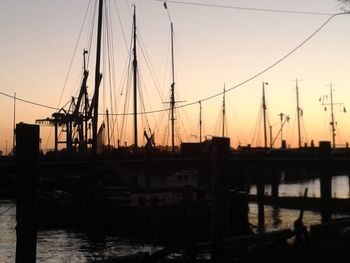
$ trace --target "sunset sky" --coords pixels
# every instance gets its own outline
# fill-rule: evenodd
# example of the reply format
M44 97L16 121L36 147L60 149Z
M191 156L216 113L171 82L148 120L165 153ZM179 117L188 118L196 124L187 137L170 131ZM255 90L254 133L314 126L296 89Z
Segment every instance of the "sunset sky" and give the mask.
M337 0L259 0L183 0L167 2L168 10L175 29L175 66L176 98L186 104L197 102L222 91L224 86L228 89L241 83L267 68L283 57L305 40L330 18L330 14L343 12L345 4ZM256 78L226 93L226 113L229 137L234 148L239 144L263 145L262 124L258 120L261 104L262 82L268 82L266 92L269 121L275 136L280 128L279 112L291 117L282 134L292 148L297 146L295 78L299 79L300 104L304 114L302 118L302 142L331 140L330 127L330 107L325 111L318 98L329 94L329 83L333 82L334 98L335 105L334 110L337 126L336 144L341 146L350 140L350 14L335 17L303 46L280 63ZM0 92L11 95L16 93L19 98L53 107L61 107L77 94L81 82L83 49L89 49L89 38L93 21L94 0L63 0L57 1L35 0L1 0L0 5L0 32L1 38L0 59ZM170 21L162 2L151 0L104 0L110 14L109 28L112 33L109 44L113 43L113 54L104 51L103 74L104 80L100 95L100 112L123 113L125 95L130 87L126 85L124 69L128 61L132 28L132 5L136 4L138 41L141 46L138 50L141 86L145 110L150 111L164 109L170 97ZM177 141L198 141L199 103L177 110ZM12 146L13 99L0 95L1 118L0 123L0 150L9 152ZM203 102L203 135L221 135L220 125L222 95ZM143 128L149 125L156 135L156 144L171 144L165 129L170 125L167 111L139 118L139 140L142 144ZM17 101L16 122L35 123L36 119L50 117L54 110ZM53 148L53 139L47 126L40 130L43 150ZM93 34L90 64L89 91L92 97L94 76L95 38ZM125 136L119 139L132 145L131 127L133 118L128 117ZM115 142L121 135L121 115L113 137ZM266 11L271 9L283 11L299 11L319 14L308 14ZM261 9L265 11L236 9L228 7L239 7ZM112 61L115 65L112 76L107 66ZM115 78L114 85L110 87L109 79ZM280 147L279 137L274 146ZM128 112L132 112L130 100ZM343 112L343 105L349 112ZM114 106L109 105L112 99ZM113 55L113 59L106 59Z

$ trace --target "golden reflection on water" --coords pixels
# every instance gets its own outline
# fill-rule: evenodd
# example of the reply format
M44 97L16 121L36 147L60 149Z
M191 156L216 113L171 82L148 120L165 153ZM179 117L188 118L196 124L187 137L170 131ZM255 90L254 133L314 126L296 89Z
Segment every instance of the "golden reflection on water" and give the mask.
M142 252L150 253L160 248L147 244L135 243L134 241L108 236L97 242L91 240L87 234L65 229L47 229L38 231L37 256L37 263L83 262L106 259L115 256L122 256ZM16 222L16 211L14 201L0 200L0 263L13 263L15 259L16 234L15 230ZM293 224L299 215L299 211L295 210L280 208L275 209L271 206L265 206L265 227L264 231L269 231L288 228L293 228ZM319 179L298 183L289 184L285 183L280 184L279 191L281 196L299 196L303 194L305 187L309 188L309 196L314 197L319 197ZM349 183L348 176L333 177L332 183L333 197L342 198L349 198ZM307 226L321 223L321 217L319 213L308 211L304 211L303 223ZM249 204L249 222L254 226L258 226L258 210L256 204ZM266 185L265 190L267 194L271 194L271 187ZM253 186L250 193L255 194L257 189ZM333 215L333 217L342 217L342 215Z

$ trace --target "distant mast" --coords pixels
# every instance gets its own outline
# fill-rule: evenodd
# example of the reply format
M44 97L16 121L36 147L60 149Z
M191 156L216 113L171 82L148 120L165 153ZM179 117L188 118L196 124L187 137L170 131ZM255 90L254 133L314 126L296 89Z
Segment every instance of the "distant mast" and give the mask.
M297 117L298 133L298 147L301 148L301 129L300 125L301 111L302 111L299 105L299 94L298 83L298 79L296 79L296 92L297 108Z
M102 74L100 72L101 49L101 44L102 24L103 4L103 0L99 0L98 22L97 39L96 59L95 76L95 88L93 102L94 115L93 116L93 132L92 153L92 157L94 162L96 160L97 152L97 135L98 117L98 113L99 91L99 86L102 78Z
M263 92L262 99L263 115L264 132L264 147L267 148L267 132L266 128L267 130L266 121L266 109L265 92L265 85L269 85L268 84L267 82L263 82L262 89L262 94Z
M171 98L170 102L171 106L171 118L172 140L172 153L176 152L175 151L175 117L174 113L175 109L175 102L176 104L175 97L175 75L174 70L175 72L174 65L174 39L173 24L171 21L171 47L172 67L172 75L171 94Z
M222 112L223 116L222 123L223 121L222 126L222 137L225 137L225 117L226 111L225 106L226 108L225 103L225 92L226 92L225 88L225 84L224 82L223 97L223 105Z
M201 144L202 140L202 105L200 100L199 102L200 107L199 122L199 141Z
M332 137L333 148L336 148L335 139L336 134L335 131L336 131L335 124L334 114L333 105L333 95L332 82L330 82L330 90L331 106L331 123Z
M15 131L16 127L16 91L14 94L14 105L13 105L14 107L13 112L14 110L13 121L13 148L12 150L14 154L16 143L16 129Z
M134 147L137 148L138 146L137 118L137 68L138 64L137 61L136 42L137 39L136 34L136 7L134 4L133 24L133 45L134 43L133 52L133 87L134 113Z

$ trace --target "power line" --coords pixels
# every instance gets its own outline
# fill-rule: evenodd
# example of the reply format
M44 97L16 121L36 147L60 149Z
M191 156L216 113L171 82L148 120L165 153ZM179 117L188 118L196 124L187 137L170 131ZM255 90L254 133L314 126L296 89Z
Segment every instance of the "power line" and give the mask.
M350 14L350 11L345 11L347 12L333 14L320 26L308 37L293 49L281 58L276 61L272 64L249 78L234 86L226 90L226 93L235 89L251 81L279 64L287 58L294 53L305 44L319 32L335 17L339 15ZM205 98L198 100L185 104L176 106L175 109L191 106L196 104L200 101L206 101L214 98L223 94L223 92L220 92ZM17 100L28 103L34 105L50 109L59 110L58 108L34 102L16 97ZM145 114L150 114L163 112L169 110L169 108L165 108L167 109L162 109L150 111L137 112L138 115ZM113 116L123 116L132 115L135 113L121 113L117 114L113 114ZM1 92L0 91L0 95L2 95L14 99L14 96ZM99 113L99 115L106 115L103 113Z
M220 8L233 9L245 11L254 11L263 12L284 13L296 14L311 15L315 15L330 16L334 14L332 13L313 12L303 11L290 10L276 9L256 8L243 7L239 6L224 5L212 4L208 4L192 2L176 1L172 1L152 0L157 2L172 3L177 4L188 5L204 7L209 7Z
M50 106L35 102L20 98L16 96L15 98L13 95L10 95L3 92L0 92L0 95L2 95L10 98L13 99L24 102L30 104L41 107L55 110L59 110L58 108Z

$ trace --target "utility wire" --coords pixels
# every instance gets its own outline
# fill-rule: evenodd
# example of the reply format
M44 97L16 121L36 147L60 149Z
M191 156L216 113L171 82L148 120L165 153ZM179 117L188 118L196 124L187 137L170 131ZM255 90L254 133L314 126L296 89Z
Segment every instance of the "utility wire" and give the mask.
M14 97L13 95L6 94L8 93L0 92L0 95L2 95L10 98L13 99L24 102L30 104L41 107L55 110L59 110L59 108L54 107L46 105L39 103L34 102L24 99L17 97L18 96Z
M320 26L308 37L293 49L281 58L266 68L247 79L236 85L230 88L225 91L226 93L235 89L253 80L271 69L279 64L287 58L294 53L305 44L319 32L335 17L339 15L350 14L350 11L345 11L347 12L333 14ZM175 109L191 106L196 104L200 101L206 101L214 98L223 94L223 92L220 92L205 98L185 104L176 106ZM58 108L49 106L19 98L17 97L16 99L27 103L51 109L58 110ZM137 114L150 114L163 112L169 110L169 108L164 109L160 109L158 110L138 112ZM120 113L118 114L114 114L114 116L123 116L132 115L135 113ZM14 99L15 96L0 92L0 94ZM106 115L103 113L99 113L99 115Z
M161 0L154 0L152 1L160 2L164 2L165 6L167 2L170 3L186 5L198 6L205 7L224 8L229 9L233 9L245 11L253 11L264 12L285 13L296 14L311 15L315 15L330 16L334 14L330 13L315 12L301 11L289 10L275 9L255 8L244 7L227 5L209 4L192 2L176 1L165 1L165 2Z

